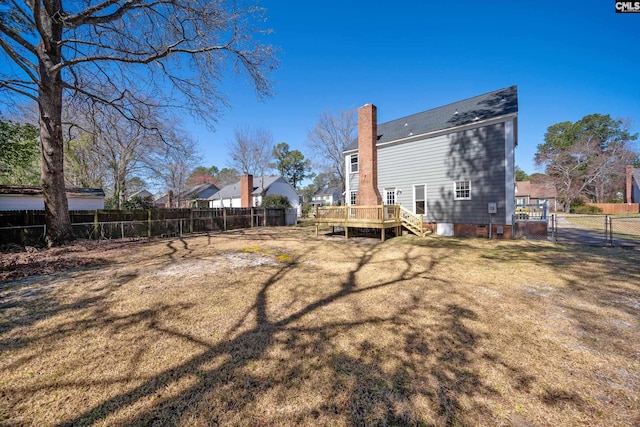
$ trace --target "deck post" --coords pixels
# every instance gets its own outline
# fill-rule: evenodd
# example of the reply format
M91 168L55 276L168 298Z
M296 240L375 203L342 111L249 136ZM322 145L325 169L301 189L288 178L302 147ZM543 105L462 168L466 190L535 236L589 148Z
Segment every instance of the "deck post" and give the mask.
M226 231L227 231L227 221L226 206L225 208L223 202L221 202L223 211L223 230Z

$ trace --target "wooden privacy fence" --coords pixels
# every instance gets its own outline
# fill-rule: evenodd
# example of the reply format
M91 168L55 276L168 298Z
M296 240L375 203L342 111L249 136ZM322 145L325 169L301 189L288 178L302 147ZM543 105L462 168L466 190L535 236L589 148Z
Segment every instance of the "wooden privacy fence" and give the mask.
M70 211L73 234L78 238L102 239L181 236L185 234L220 231L265 226L278 226L295 224L296 218L290 210L270 208L225 208L197 209L157 209L128 211L116 210ZM24 245L35 245L43 243L46 231L44 211L0 211L0 244L13 243Z
M636 214L640 212L640 203L587 203L586 206L594 206L602 209L601 214L609 215L624 214Z

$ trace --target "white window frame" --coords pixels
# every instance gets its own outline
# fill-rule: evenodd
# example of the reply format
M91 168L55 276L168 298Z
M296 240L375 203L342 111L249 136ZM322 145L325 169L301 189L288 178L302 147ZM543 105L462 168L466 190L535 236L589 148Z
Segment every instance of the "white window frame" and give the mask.
M384 200L386 205L395 205L397 200L397 188L393 187L391 188L385 188L384 191L385 195L385 199ZM389 203L389 195L392 195L393 203Z
M425 184L414 184L413 187L413 213L417 215L426 215L427 213L427 185ZM416 197L416 191L417 187L423 187L424 189L424 200L423 198L424 206L424 213L422 214L418 214L416 204L419 201Z
M353 154L349 156L350 165L349 163L349 172L353 174L358 173L359 169L359 163L358 154ZM355 157L355 163L353 160ZM355 166L355 171L354 168L354 164Z
M470 180L459 180L459 181L453 181L454 200L471 200L471 190L472 188ZM467 188L459 188L459 186L466 185ZM466 193L469 195L459 195L462 194Z
M357 191L351 191L350 194L350 201L349 199L350 205L356 205L357 195Z

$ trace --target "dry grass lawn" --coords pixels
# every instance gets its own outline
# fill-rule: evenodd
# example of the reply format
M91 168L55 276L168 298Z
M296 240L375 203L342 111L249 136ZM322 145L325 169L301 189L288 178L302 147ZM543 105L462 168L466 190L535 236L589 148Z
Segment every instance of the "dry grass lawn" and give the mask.
M316 239L312 227L258 229L121 246L106 243L97 245L39 252L22 261L1 253L0 312L0 425L9 426L148 426L403 425L436 426L498 425L515 426L640 426L640 251L560 245L544 242L402 237L385 241L324 235ZM31 264L33 275L20 278Z

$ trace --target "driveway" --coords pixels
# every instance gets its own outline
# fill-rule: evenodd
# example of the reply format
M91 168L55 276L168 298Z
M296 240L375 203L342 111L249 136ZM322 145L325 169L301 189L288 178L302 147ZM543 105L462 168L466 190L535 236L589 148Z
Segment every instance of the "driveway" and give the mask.
M604 223L604 217L602 217L602 229L596 230L590 228L582 227L570 221L570 218L558 215L556 216L557 226L557 242L564 244L580 244L594 246L607 246L610 242L605 234ZM621 246L640 247L640 241L630 239L620 238L614 235L613 240L615 246Z

